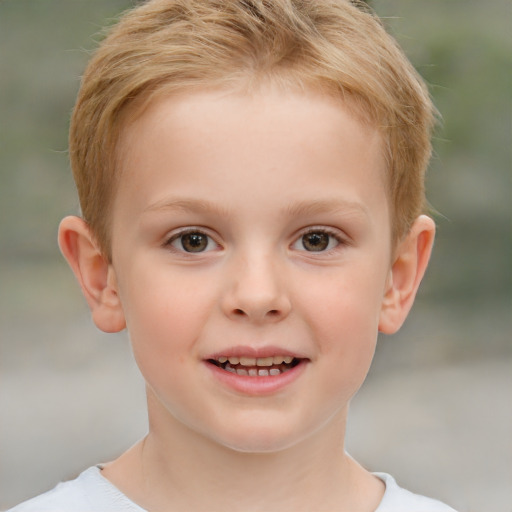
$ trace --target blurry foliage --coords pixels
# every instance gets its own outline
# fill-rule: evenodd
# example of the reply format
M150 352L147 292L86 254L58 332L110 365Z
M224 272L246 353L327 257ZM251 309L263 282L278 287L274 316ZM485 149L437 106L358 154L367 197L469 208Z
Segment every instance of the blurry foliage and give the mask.
M482 2L471 0L436 0L428 2L400 0L374 0L374 6L427 82L442 118L434 143L435 152L427 182L428 195L432 205L441 215L436 217L438 225L437 243L425 288L429 297L448 301L457 298L479 302L505 295L510 297L512 285L512 251L511 142L512 40L510 34L511 4L505 0Z
M434 208L442 214L438 218L438 243L423 294L428 298L482 298L511 293L511 161L510 104L512 51L509 25L511 6L507 0L476 1L472 0L375 0L370 2L402 45L428 83L443 119L436 136L435 153L428 180L429 198ZM81 74L101 26L136 2L125 0L2 0L0 8L0 265L16 260L51 260L57 257L56 231L60 217L78 209L66 154L68 121Z
M87 50L94 48L97 36L106 20L114 17L131 4L125 0L2 0L0 7L0 261L27 259L40 261L57 257L56 233L58 222L63 215L76 212L78 207L67 159L67 134L69 118L79 84L79 79L88 57Z

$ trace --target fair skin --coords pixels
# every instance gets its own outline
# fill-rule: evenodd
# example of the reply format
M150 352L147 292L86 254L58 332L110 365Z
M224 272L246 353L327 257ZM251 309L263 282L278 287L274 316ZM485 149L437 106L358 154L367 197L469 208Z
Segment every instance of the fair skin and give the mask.
M420 216L396 248L391 245L390 207L385 190L385 172L379 133L350 115L341 102L316 92L284 92L268 86L250 96L231 92L197 92L158 99L125 129L121 140L122 177L112 210L112 262L105 260L86 224L75 216L62 221L59 237L61 248L78 278L98 327L108 333L128 329L136 360L147 383L149 432L146 438L104 469L102 474L142 507L151 510L311 511L370 512L376 510L385 490L381 481L363 469L344 452L343 442L349 402L364 380L373 356L378 332L395 333L407 316L428 261L435 233L431 218Z

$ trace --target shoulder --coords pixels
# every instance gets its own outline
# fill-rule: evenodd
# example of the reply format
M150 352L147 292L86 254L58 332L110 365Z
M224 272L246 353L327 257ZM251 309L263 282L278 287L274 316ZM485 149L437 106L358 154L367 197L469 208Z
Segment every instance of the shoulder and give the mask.
M129 512L143 512L145 511L127 498L106 479L101 474L99 468L91 467L82 473L74 480L58 484L54 489L22 503L7 511L8 512L104 512L110 511Z
M373 473L385 483L386 489L384 496L376 512L455 512L455 510L441 502L433 499L418 495L399 487L393 477L385 473Z

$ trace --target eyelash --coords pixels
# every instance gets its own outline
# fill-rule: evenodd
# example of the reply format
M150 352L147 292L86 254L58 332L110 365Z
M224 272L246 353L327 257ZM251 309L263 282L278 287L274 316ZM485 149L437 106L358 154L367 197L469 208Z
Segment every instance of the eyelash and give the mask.
M302 252L313 253L323 253L335 250L342 245L347 245L347 241L336 231L323 227L311 227L299 235L291 245L291 247ZM219 245L211 236L202 229L198 228L187 228L169 237L164 243L164 247L171 248L176 251L188 254L200 254L214 250L211 246L213 243L217 248ZM206 246L202 249L196 251L192 250L187 250L184 245L184 238L188 235L198 235L206 237ZM319 235L318 243L325 243L325 239L322 240L322 236L327 236L327 246L318 250L308 250L305 245L305 238L309 235ZM172 245L181 239L181 248ZM333 239L337 244L331 247ZM301 243L301 247L295 247Z
M337 249L341 246L345 246L348 244L346 239L340 235L341 234L337 231L323 227L312 227L304 231L300 235L292 245L292 247L298 244L302 244L302 248L296 250L298 250L309 253L324 253L332 251ZM308 251L304 245L305 237L312 234L324 235L328 237L327 243L328 245L323 249L317 251L313 250ZM337 243L334 247L330 247L333 240Z
M195 254L199 253L208 252L212 250L212 248L208 248L213 244L218 247L219 245L211 236L202 229L198 228L188 228L174 234L169 238L168 238L164 244L165 247L170 248L178 252L181 252L189 254ZM209 250L187 251L183 245L184 241L184 237L188 235L199 235L203 236L207 238L207 244L205 248ZM181 238L181 248L175 247L174 248L173 243L179 241Z

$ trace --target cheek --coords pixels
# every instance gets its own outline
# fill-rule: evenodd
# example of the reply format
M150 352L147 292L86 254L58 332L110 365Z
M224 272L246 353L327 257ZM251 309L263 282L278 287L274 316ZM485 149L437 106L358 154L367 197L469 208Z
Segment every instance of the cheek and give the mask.
M378 330L378 322L383 293L377 285L379 276L374 276L372 272L339 272L325 275L320 279L310 280L307 287L308 293L303 295L300 299L300 307L309 324L324 333L323 340L337 346L352 342L362 342L369 337L375 337Z
M133 354L140 371L149 387L158 398L174 416L179 416L179 411L175 409L177 400L170 397L182 397L185 402L190 391L187 387L187 377L194 370L193 365L197 360L197 341L201 335L201 315L205 308L199 307L197 294L190 293L175 293L176 290L167 286L152 288L151 293L141 293L137 298L137 302L131 304L132 315L128 315L128 325Z
M212 310L213 304L212 297L201 283L186 281L179 275L167 275L163 272L156 272L157 280L146 272L143 276L133 271L130 288L124 289L122 299L127 325L136 359L141 363L151 364L155 367L183 363L187 354L194 353L195 344L201 334L201 330Z
M372 272L353 272L348 275L333 275L321 282L317 280L314 285L309 285L307 301L301 301L302 315L311 332L311 336L317 345L323 364L323 370L328 376L329 381L326 392L330 393L341 388L352 394L359 388L367 373L373 358L377 338L381 296L380 290L375 286L375 277Z

